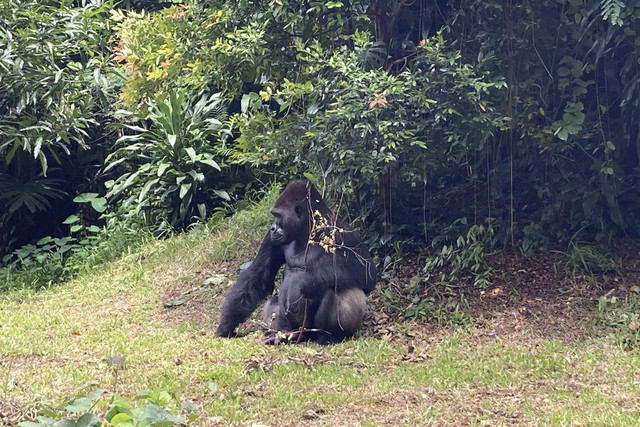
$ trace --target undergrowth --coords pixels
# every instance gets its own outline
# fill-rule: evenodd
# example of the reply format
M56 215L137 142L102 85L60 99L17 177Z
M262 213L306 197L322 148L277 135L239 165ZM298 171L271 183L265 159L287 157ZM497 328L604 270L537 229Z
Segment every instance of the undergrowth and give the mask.
M156 389L149 391L143 390L139 391L135 398L136 403L132 403L117 394L110 394L106 389L97 389L84 396L78 396L62 404L56 408L45 408L40 410L41 415L36 416L35 421L24 421L17 424L21 427L100 427L104 425L127 427L168 427L176 425L185 426L190 424L196 417L197 408L189 401L179 402L175 397L165 391ZM180 409L185 414L181 416L173 415Z
M612 337L616 343L626 350L640 349L640 287L634 286L622 296L610 295L604 295L598 298L596 313L594 318L597 326L608 328L611 332Z
M67 221L71 226L71 235L59 238L45 237L33 244L26 245L5 256L5 266L0 268L0 293L16 290L37 290L49 287L94 270L105 263L117 260L132 254L149 242L155 239L165 239L175 234L169 233L159 236L154 234L151 228L138 225L134 218L112 214L104 227L83 226L76 215L72 215ZM247 242L262 236L258 231L262 231L270 221L269 209L278 194L279 186L275 184L268 188L251 193L235 207L218 208L209 219L196 223L190 227L189 233L192 237L201 236L216 232L222 241L220 245L210 248L216 257L227 257L246 249ZM233 209L239 209L231 218L229 215Z

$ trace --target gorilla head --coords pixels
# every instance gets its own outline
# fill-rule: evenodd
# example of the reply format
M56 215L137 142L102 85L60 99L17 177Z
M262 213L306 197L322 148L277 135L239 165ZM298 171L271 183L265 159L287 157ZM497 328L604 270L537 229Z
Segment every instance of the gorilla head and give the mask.
M313 215L320 214L327 218L333 218L333 214L325 204L316 188L309 181L303 180L294 180L288 185L276 201L270 212L274 215L274 221L271 226L270 233L271 243L278 245L286 245L294 240L305 241L308 239L313 222Z

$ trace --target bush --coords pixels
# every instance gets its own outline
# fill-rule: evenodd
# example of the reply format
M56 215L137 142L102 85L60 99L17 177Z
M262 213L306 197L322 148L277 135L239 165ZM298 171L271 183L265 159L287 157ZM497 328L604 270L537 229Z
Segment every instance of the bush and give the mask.
M105 172L114 169L120 172L117 178L106 183L108 189L107 198L138 215L144 210L151 220L148 225L157 226L158 220L167 222L172 227L185 228L197 218L204 219L214 206L230 198L226 190L217 188L224 180L219 162L222 156L216 140L224 130L222 123L226 116L224 104L219 94L204 95L196 102L192 102L184 90L176 89L171 92L168 98L152 105L146 118L151 124L149 128L131 125L123 125L124 130L133 131L134 135L124 135L116 141L117 149L107 157Z

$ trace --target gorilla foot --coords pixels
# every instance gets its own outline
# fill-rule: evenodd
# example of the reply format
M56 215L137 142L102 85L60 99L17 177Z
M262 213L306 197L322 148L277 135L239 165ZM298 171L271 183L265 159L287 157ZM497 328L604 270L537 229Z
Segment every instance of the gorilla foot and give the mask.
M269 345L292 344L297 344L304 341L316 341L322 344L326 344L338 342L341 340L336 341L332 339L331 335L318 329L301 329L289 332L277 331L269 331L266 336L262 341L263 344ZM317 337L322 337L322 340L318 340Z
M277 345L296 344L307 341L312 341L322 345L329 345L339 343L346 338L342 335L337 335L324 331L316 329L305 329L288 332L276 331L270 331L261 342L266 345Z
M303 332L298 330L299 331L285 332L278 331L270 333L263 339L262 343L268 345L293 344L300 342L303 336Z

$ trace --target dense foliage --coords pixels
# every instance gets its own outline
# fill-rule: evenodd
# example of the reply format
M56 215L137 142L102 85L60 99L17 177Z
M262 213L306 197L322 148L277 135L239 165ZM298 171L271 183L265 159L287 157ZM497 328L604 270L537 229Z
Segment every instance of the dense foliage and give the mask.
M456 242L474 226L485 231L482 244L516 247L527 255L570 240L605 241L617 235L638 235L640 163L639 87L640 1L599 0L491 1L424 1L372 0L295 2L286 0L263 2L213 0L173 5L163 10L145 2L115 4L92 1L77 7L71 2L2 2L0 48L0 181L0 240L8 253L43 236L65 237L64 217L87 208L70 203L77 194L88 192L107 197L109 203L103 218L158 230L166 224L180 230L271 178L281 182L304 175L314 180L341 209L368 230L372 247L379 251ZM61 213L43 227L25 229L53 210ZM86 227L97 220L96 215L83 215Z
M60 227L62 220L74 210L72 200L79 191L96 189L96 174L104 159L103 153L109 133L104 126L109 120L108 113L117 99L114 85L121 80L119 71L111 57L108 40L112 33L108 5L90 1L81 8L73 8L68 1L4 1L0 3L0 194L0 257L22 245L45 235L66 233Z

